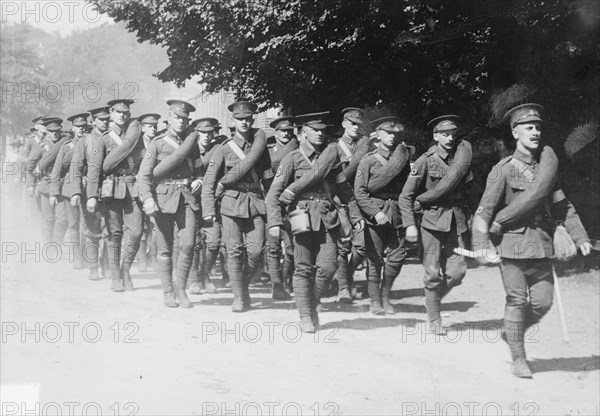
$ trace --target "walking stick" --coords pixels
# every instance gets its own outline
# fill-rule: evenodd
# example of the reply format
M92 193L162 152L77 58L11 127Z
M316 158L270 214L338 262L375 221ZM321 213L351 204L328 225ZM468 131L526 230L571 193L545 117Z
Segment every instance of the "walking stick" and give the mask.
M560 323L562 336L564 342L568 344L570 343L570 336L569 336L567 324L563 306L561 294L559 286L558 279L555 269L554 264L552 266L552 271L554 282L554 286L556 302L558 309Z

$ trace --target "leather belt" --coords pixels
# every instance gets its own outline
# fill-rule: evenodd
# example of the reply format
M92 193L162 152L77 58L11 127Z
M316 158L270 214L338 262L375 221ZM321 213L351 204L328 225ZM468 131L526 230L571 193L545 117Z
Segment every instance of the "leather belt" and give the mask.
M184 186L188 186L191 184L191 180L188 178L175 179L171 178L165 178L160 180L158 183L160 184L175 185Z
M257 183L242 182L244 183L237 183L233 185L230 189L242 192L260 192L262 189L260 183L256 182Z
M370 195L373 199L374 198L386 200L388 199L391 200L398 200L400 194L398 193L379 193Z

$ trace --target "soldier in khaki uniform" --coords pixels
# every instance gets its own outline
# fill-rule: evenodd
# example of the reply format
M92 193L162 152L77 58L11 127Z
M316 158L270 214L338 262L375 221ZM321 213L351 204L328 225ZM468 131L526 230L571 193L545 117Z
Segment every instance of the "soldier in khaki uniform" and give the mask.
M147 271L149 263L155 264L156 248L155 241L153 245L155 237L155 225L153 219L149 216L144 214L143 227L142 235L138 252L138 257L139 261L138 265L138 269L141 273ZM147 150L151 141L157 136L157 126L161 116L156 113L148 113L138 117L141 127L142 140L145 149Z
M368 138L360 135L359 128L364 124L362 110L354 107L349 107L342 110L344 134L338 140L339 157L346 177L353 188L356 171L358 164L368 149ZM353 277L354 272L366 256L364 221L361 221L356 229L352 233L352 239L347 241L338 241L339 257L339 265L335 278L339 284L338 300L343 303L352 303L355 296Z
M185 132L189 122L189 113L195 111L195 107L185 101L177 100L168 100L169 114L168 118L169 126L164 134L158 135L149 145L139 172L139 191L146 215L154 215L157 227L157 250L159 273L164 296L164 306L169 307L177 307L176 297L183 308L194 307L186 293L186 285L191 266L196 232L196 216L199 206L193 193L198 192L202 183L194 169L192 160L198 157L198 147L185 158L185 162L177 165L158 181L154 179L153 171L155 167L178 149L183 141ZM177 236L179 240L179 254L177 260L175 285L173 285L173 263L174 229L177 224Z
M217 218L213 221L203 221L200 211L196 220L196 243L194 247L194 254L190 276L190 284L189 289L191 294L201 294L201 284L207 292L213 294L217 292L216 286L210 280L210 272L215 264L220 252L222 231L220 218ZM213 155L216 149L219 145L214 141L214 135L218 124L218 120L211 118L201 118L193 121L190 126L198 132L198 157L193 160L196 174L203 180Z
M87 121L88 113L82 113L67 118L72 124L72 128L74 135L73 139L63 144L57 155L51 175L50 180L50 197L49 201L51 205L62 205L61 209L65 211L68 223L67 236L69 255L73 254L74 266L77 270L83 268L80 235L80 215L79 208L70 204L71 196L69 186L72 180L72 175L70 167L75 147L85 134L85 130L87 126Z
M542 127L542 106L530 102L513 108L506 113L505 119L509 121L512 134L517 143L514 154L500 161L489 174L485 191L473 221L473 240L474 248L488 247L487 259L501 257L500 269L506 296L503 337L509 346L513 361L511 368L514 376L531 379L532 375L526 361L524 338L526 329L540 320L550 309L553 299L553 287L552 258L554 254L552 237L556 221L562 222L576 245L584 256L590 254L591 246L588 236L572 204L568 201L557 180L553 179L549 194L541 201L529 200L524 211L529 211L511 225L494 220L499 211L515 202L524 194L541 182L540 154L543 150Z
M248 288L249 280L259 268L265 243L265 232L266 210L263 180L270 180L273 176L269 154L266 147L266 138L263 130L252 128L257 105L246 101L239 101L228 106L234 118L235 132L234 137L217 148L209 164L202 189L202 213L204 221L215 221L217 217L216 200L223 191L220 207L220 211L223 229L223 239L226 243L228 258L228 271L234 298L232 312L245 312L252 306ZM245 160L251 153L257 155L252 165L243 175L238 173ZM235 177L233 183L223 187L223 178L228 175ZM263 145L252 150L259 135L263 138Z
M395 117L384 117L372 122L378 134L380 141L379 147L365 156L359 164L355 179L354 192L356 200L367 223L365 241L369 265L367 275L371 307L371 313L376 315L395 314L394 309L390 301L391 290L395 279L400 273L406 256L404 233L398 199L409 173L408 151L400 141L398 134L404 130L399 118ZM373 184L391 169L396 175L385 179L386 185L375 191ZM397 147L402 145L404 154L397 158L392 156ZM404 155L403 161L398 160ZM392 163L399 166L390 166Z
M54 165L54 160L46 160L43 156L52 148L59 145L63 119L50 117L44 119L43 122L46 132L45 138L32 147L29 157L25 160L27 195L33 195L36 187L40 198L42 238L45 244L52 242L61 244L67 228L67 221L66 214L63 207L56 207L50 203L50 177L52 169ZM36 180L37 175L34 173L37 167L39 170L39 181ZM40 165L43 160L46 166ZM59 152L55 147L56 152L55 155Z
M415 162L399 199L403 224L406 229L406 239L413 242L417 241L418 233L415 217L415 211L423 211L420 231L423 250L425 301L429 317L429 330L441 335L445 334L440 315L441 300L452 287L460 285L467 269L467 265L463 257L453 252L455 247L464 247L465 234L468 230L467 221L471 212L466 203L465 189L473 178L470 171L456 188L432 203L421 208L419 203L414 200L420 194L428 190L434 189L439 182L446 179L447 175L454 174L449 168L457 143L455 139L458 127L458 116L446 115L431 120L427 125L433 129L433 138L436 143Z
M290 295L285 289L285 283L291 280L294 269L292 238L287 220L285 226L281 229L280 238L276 238L269 233L267 235L268 265L272 286L272 298L276 300L287 300L292 299ZM275 141L272 145L268 147L272 163L273 174L275 174L283 157L291 151L298 148L298 142L296 138L293 134L294 130L294 117L279 117L269 124L275 131L274 133ZM281 247L282 241L284 245L284 252ZM283 255L283 262L280 261Z
M350 220L354 226L362 219L350 187L336 155L336 162L325 178L323 182L302 191L287 208L291 218L295 217L298 212L296 208L308 215L309 228L295 234L293 238L295 269L293 279L295 298L300 317L300 325L303 332L314 333L319 327L319 319L317 310L320 299L329 286L338 265L337 242L341 233L341 225L338 211L333 199L336 195L350 210ZM300 147L285 156L280 165L267 196L269 232L273 237L279 238L283 222L283 214L286 207L279 197L289 185L306 175L314 175L317 159L326 147L323 131L327 126L323 119L327 112L308 114L296 117L296 122L302 126L299 136L300 140ZM328 146L337 146L336 142Z
M126 99L118 99L107 102L110 109L112 127L102 135L105 151L102 161L102 183L105 223L109 234L108 241L109 266L112 278L111 290L115 292L129 291L133 290L133 283L129 272L138 250L141 238L143 225L143 212L138 196L136 178L145 150L143 142L140 138L140 125L136 119L131 119L130 106L134 101ZM113 166L107 166L107 160L113 158L112 152L119 153L121 149L127 148L130 144L134 145L129 151L117 158ZM123 256L120 255L123 247Z
M100 240L102 236L102 216L98 208L99 190L99 183L88 179L88 172L98 171L101 167L92 165L92 161L102 145L102 136L108 129L110 115L108 106L88 110L92 120L93 129L80 140L74 148L70 167L71 181L63 186L63 190L70 196L70 202L73 207L81 206L81 213L83 217L85 242L83 246L82 256L90 271L89 280L99 280L98 269Z

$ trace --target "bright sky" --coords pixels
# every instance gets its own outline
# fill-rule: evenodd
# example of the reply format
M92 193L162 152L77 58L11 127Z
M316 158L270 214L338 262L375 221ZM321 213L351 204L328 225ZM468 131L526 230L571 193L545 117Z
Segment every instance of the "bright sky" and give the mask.
M23 23L28 23L50 33L59 32L62 37L69 35L72 31L77 29L84 30L99 26L105 23L113 23L112 19L105 15L101 15L89 4L81 0L66 0L52 1L48 0L40 1L20 1L2 0L0 3L0 20L2 24Z

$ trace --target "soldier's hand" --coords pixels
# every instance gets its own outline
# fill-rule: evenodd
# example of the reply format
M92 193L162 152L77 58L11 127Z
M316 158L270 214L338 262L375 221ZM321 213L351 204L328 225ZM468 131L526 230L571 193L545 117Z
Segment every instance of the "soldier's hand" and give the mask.
M225 191L224 185L220 182L219 182L215 190L215 198L219 198L222 197Z
M592 249L592 246L590 242L583 242L579 247L581 252L583 256L586 256L590 254Z
M365 225L365 221L366 220L362 219L354 225L354 230L357 232L359 232L363 230Z
M56 206L58 201L57 202L57 198L53 196L51 196L48 201L51 206Z
M381 211L375 215L375 222L376 220L377 224L382 225L386 224L390 222L389 219L386 214L385 214Z
M74 195L71 197L70 204L74 207L75 207L79 206L81 197L79 196L81 195Z
M481 265L485 265L489 263L494 264L500 263L501 259L499 255L495 246L490 242L484 249L476 251L476 261Z
M418 200L415 200L413 208L414 213L418 214L422 214L423 212L423 208L421 204Z
M277 238L279 238L281 229L280 226L274 226L269 228L269 233L272 237Z
M202 181L201 179L197 179L193 181L191 185L191 190L192 194L195 194L200 191L200 190L202 186Z
M87 211L91 213L95 212L97 207L97 202L98 204L97 198L90 198L87 200L86 207Z
M151 216L158 212L158 208L153 198L147 198L143 203L143 208L146 215Z
M411 225L406 228L405 237L407 241L413 243L418 241L418 230L416 226L415 225Z
M26 188L27 195L30 197L33 197L34 195L34 187L32 186L30 186Z

